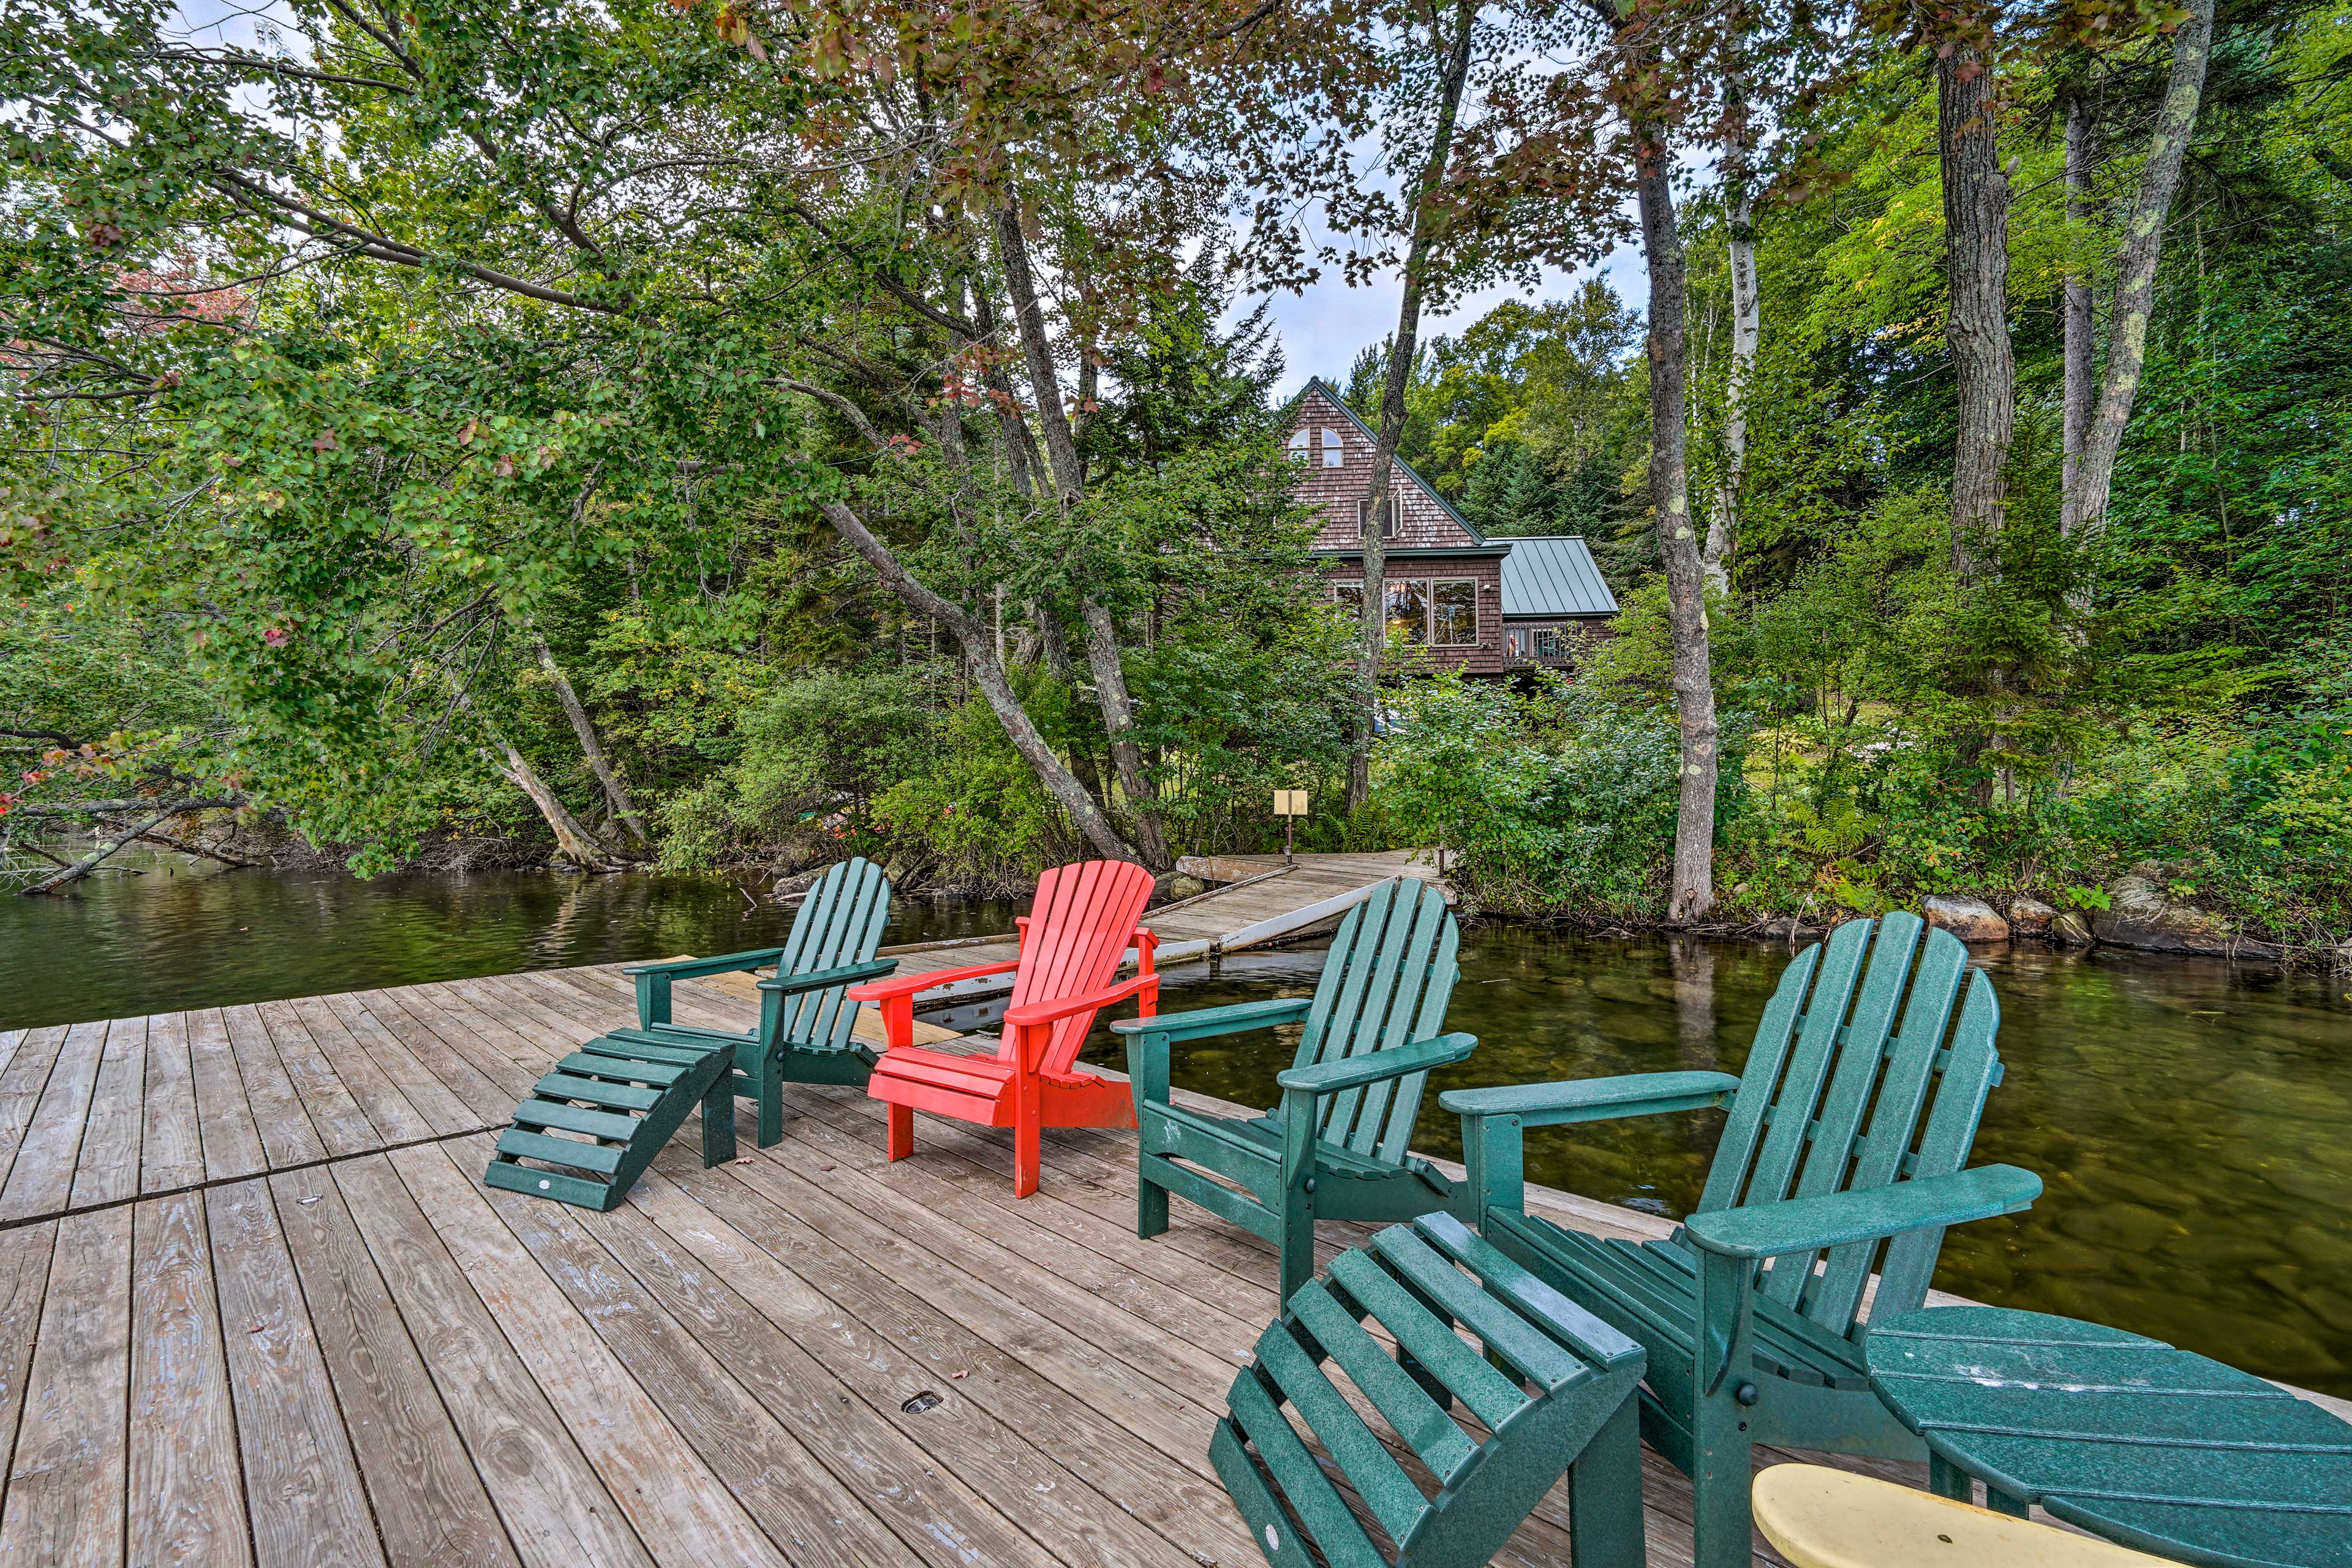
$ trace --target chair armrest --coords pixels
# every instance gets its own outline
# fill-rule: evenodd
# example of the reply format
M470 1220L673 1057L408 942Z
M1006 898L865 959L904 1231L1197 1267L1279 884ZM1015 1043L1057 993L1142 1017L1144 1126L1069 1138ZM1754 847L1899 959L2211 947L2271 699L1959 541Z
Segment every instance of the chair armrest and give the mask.
M1154 1017L1114 1021L1109 1026L1114 1032L1129 1037L1147 1034L1157 1039L1181 1041L1214 1037L1301 1021L1312 1007L1312 998L1301 997L1255 1001Z
M956 981L1011 971L1018 967L1019 960L1013 959L992 963L900 974L887 980L871 982L856 985L848 994L851 1000L865 1002L882 1002L914 994Z
M756 984L760 991L784 994L794 994L889 975L896 970L898 961L895 959L874 959L818 971L806 972L760 980Z
M1162 977L1153 973L1135 976L1097 992L1024 1005L1006 1010L1003 1021L1007 1027L1019 1028L1055 1022L1078 1013L1108 1006L1143 991L1155 991Z
M1450 1090L1439 1097L1442 1109L1466 1118L1515 1116L1527 1127L1558 1125L1721 1106L1738 1087L1738 1079L1717 1072L1682 1071L1619 1076L1538 1084Z
M1889 1237L1921 1228L1940 1227L2024 1210L2039 1196L2043 1184L2035 1173L2012 1165L1990 1165L1941 1175L1907 1180L1874 1189L1843 1192L1691 1215L1684 1223L1685 1236L1698 1247L1727 1258L1758 1260Z
M689 978L736 972L772 965L781 961L785 949L778 947L705 958L688 958L647 963L624 966L623 973L631 976L660 974L675 979Z
M1284 1070L1277 1075L1277 1083L1286 1093L1301 1092L1318 1096L1334 1093L1458 1062L1469 1056L1478 1044L1475 1035L1452 1033L1346 1058Z

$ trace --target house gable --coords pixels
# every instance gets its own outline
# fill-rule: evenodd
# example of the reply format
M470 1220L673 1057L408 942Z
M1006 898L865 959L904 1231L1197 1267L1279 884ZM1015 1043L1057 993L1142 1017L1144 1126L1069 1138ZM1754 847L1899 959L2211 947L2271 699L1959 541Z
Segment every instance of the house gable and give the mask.
M1318 378L1310 381L1293 405L1289 451L1299 468L1297 490L1302 500L1319 507L1324 514L1313 549L1320 552L1358 552L1361 548L1359 505L1370 498L1376 435L1349 409L1337 392ZM1392 459L1391 485L1402 500L1401 530L1386 542L1390 551L1473 551L1497 554L1483 537L1405 463Z

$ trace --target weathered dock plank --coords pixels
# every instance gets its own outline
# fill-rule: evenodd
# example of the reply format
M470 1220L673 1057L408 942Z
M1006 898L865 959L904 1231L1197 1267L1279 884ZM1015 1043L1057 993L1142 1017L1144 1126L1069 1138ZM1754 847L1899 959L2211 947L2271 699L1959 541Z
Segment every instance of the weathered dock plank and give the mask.
M107 1568L123 1557L126 1505L132 1215L118 1208L58 1222L38 1331L16 1431L0 1533L0 1562L71 1568Z
M241 1568L251 1563L239 1453L228 1387L228 1368L203 1197L184 1193L139 1205L134 1223L131 1331L129 1531L138 1562Z
M310 1312L301 1292L267 1182L258 1178L211 1188L205 1197L254 1552L258 1568L359 1568L386 1562L370 1512L353 1448L354 1436L343 1424Z

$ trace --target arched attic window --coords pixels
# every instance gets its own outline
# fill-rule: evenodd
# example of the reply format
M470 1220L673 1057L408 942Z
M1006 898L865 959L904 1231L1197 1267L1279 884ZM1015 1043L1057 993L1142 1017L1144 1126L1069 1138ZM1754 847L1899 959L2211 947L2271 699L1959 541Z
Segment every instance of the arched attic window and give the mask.
M1339 468L1343 466L1344 457L1342 441L1339 431L1330 427L1324 427L1321 431L1321 441L1324 467L1328 468Z
M1293 461L1303 464L1308 460L1309 451L1309 432L1302 426L1293 434L1287 444L1289 457Z

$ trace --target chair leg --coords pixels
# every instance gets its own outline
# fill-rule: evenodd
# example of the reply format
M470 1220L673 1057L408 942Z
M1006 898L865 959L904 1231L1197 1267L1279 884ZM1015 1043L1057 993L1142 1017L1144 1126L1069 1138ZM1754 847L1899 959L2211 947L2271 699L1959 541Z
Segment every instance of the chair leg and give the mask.
M1035 1192L1039 1184L1042 1161L1040 1087L1034 1076L1024 1074L1013 1085L1014 1101L1014 1196L1023 1198Z
M1570 1558L1572 1568L1643 1568L1645 1553L1637 1402L1629 1396L1580 1454L1570 1472Z
M914 1152L912 1109L907 1106L892 1103L887 1106L887 1159L893 1162L906 1158Z
M757 1142L760 1148L769 1148L781 1141L782 1068L781 1059L772 1057L763 1063L760 1078L761 1089L759 1100Z
M1140 1238L1151 1238L1165 1233L1170 1226L1169 1192L1150 1179L1147 1163L1139 1169L1137 1236Z
M1696 1315L1699 1343L1695 1365L1691 1477L1694 1491L1695 1568L1747 1568L1752 1557L1752 1441L1748 1427L1749 1406L1739 1400L1744 1388L1753 1401L1753 1322L1748 1300L1752 1265L1701 1250Z
M738 1152L731 1071L722 1071L714 1084L705 1093L701 1103L703 1163L707 1169L734 1159Z
M1286 1304L1292 1295L1312 1280L1315 1269L1314 1212L1305 1192L1294 1188L1286 1194L1278 1241L1279 1258L1278 1303Z

